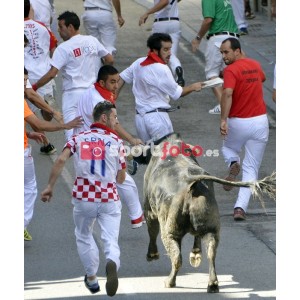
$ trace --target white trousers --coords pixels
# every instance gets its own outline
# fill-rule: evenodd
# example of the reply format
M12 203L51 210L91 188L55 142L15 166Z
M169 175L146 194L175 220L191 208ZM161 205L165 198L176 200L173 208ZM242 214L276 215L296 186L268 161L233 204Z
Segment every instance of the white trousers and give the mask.
M63 92L62 99L62 111L63 115L64 123L67 123L73 120L77 115L77 108L78 102L83 93L86 89L84 88L78 88L76 89L70 90ZM73 129L69 129L71 130L64 130L66 142L67 141L72 137L73 133Z
M229 167L231 162L236 161L240 162L240 152L244 146L245 154L242 164L242 181L253 181L257 180L259 170L263 157L269 134L269 128L267 114L250 118L228 118L228 134L223 143L222 151L226 165ZM251 189L242 187L239 190L238 197L234 206L235 207L241 207L246 213L251 195Z
M119 232L121 217L121 208L122 206L121 201L115 201L103 203L88 202L80 201L72 197L72 202L74 206L73 211L73 217L75 225L75 234L78 254L83 265L87 276L92 276L96 275L99 267L99 250L97 245L93 236L93 231L94 223L97 222L100 228L100 238L103 248L103 250L106 260L110 260L115 261L118 270L120 266L120 249L118 243Z
M144 142L151 140L157 140L164 136L173 132L173 127L168 112L152 112L154 113L149 113L142 116L140 114L136 114L135 121L137 133L138 137Z
M239 29L248 27L248 24L245 18L245 7L244 0L231 0L231 3L235 20L236 23Z
M116 53L115 42L116 44L117 30L116 25L113 18L113 13L109 11L103 10L89 10L84 12L82 16L83 24L87 35L91 35L97 38L110 53L110 54L115 55Z
M181 35L181 31L180 22L176 20L169 20L171 21L166 21L154 22L152 28L152 33L161 32L169 34L171 36L172 40L171 57L169 62L169 66L172 72L174 77L176 78L176 73L175 71L176 67L181 66L181 64L177 56L178 48Z
M135 182L131 176L127 173L126 174L125 181L121 184L117 183L117 189L122 202L123 201L127 207L128 211L128 215L131 220L132 224L136 223L137 219L140 219L143 215L143 211L139 200L139 196L137 187Z
M33 157L31 155L31 147L29 144L28 146L24 151L24 229L26 229L32 219L34 210L34 207L37 195L37 186L35 173L35 169Z

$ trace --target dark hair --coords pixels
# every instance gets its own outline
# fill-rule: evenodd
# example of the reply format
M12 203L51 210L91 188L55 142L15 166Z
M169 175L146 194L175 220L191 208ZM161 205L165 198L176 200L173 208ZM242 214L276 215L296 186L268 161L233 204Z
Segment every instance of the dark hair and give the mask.
M93 110L93 116L94 122L95 122L99 121L100 117L102 114L106 114L108 117L111 113L112 108L116 108L115 105L108 101L103 101L105 102L100 102L96 104Z
M230 37L231 38L225 38L227 39L223 40L222 44L223 44L228 41L230 42L231 48L234 51L238 49L240 49L241 52L241 45L238 39Z
M24 66L24 75L28 75L28 71Z
M24 47L26 47L29 43L29 41L26 35L25 34L24 32Z
M147 43L147 47L151 50L155 50L160 51L160 50L162 46L162 41L167 42L171 42L172 44L172 39L170 35L165 33L154 33L148 38Z
M109 75L113 75L118 74L118 70L114 67L111 65L104 65L99 69L98 73L97 82L99 82L101 80L106 81Z
M27 18L29 16L30 8L30 1L28 0L24 0L24 18Z
M77 30L78 30L80 26L80 20L77 14L73 12L67 11L66 11L59 15L60 16L56 19L59 20L64 20L65 22L66 27L69 27L67 26L72 25L76 31Z

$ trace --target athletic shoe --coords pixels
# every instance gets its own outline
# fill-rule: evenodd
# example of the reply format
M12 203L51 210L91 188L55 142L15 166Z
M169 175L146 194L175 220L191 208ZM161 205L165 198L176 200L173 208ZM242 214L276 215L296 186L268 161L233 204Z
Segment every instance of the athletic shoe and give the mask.
M32 237L27 230L28 229L24 229L24 240L29 241L33 240L32 239Z
M248 35L248 31L247 28L243 27L244 28L240 28L239 33L240 37L242 35Z
M107 278L106 287L106 291L108 296L113 296L115 295L118 288L118 283L117 268L116 263L111 260L109 260L106 265L106 272Z
M234 212L233 217L235 221L242 221L246 219L246 215L243 209L239 207L238 207L234 209Z
M43 145L40 149L40 153L45 155L49 155L54 154L57 150L50 142L48 145L44 146Z
M176 81L178 84L179 85L182 87L186 86L185 85L185 81L183 77L183 71L182 67L178 66L178 68L177 66L175 70L177 77L177 81Z
M126 163L127 165L127 170L130 175L135 175L137 171L138 167L138 163L133 159L127 159Z
M240 164L237 162L236 162L232 164L229 169L229 173L225 180L230 181L234 181L236 180L236 176L239 174L240 170ZM233 186L225 185L223 185L223 188L225 191L229 191L233 189Z
M214 108L209 110L209 113L212 114L221 114L221 108L219 103L218 106L217 104Z
M245 15L245 18L248 19L254 19L256 16L252 13L247 12Z
M87 279L87 275L85 275L84 280L85 285L88 290L93 294L99 292L100 290L100 288L98 282L93 284L90 284Z

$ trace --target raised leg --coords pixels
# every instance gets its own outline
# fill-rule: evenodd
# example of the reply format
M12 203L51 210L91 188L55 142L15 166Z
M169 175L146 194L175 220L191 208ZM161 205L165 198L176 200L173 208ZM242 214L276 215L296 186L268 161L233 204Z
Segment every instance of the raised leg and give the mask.
M189 261L191 266L195 267L199 267L202 259L201 238L200 237L200 236L195 236L194 240L194 244L192 249L190 253Z

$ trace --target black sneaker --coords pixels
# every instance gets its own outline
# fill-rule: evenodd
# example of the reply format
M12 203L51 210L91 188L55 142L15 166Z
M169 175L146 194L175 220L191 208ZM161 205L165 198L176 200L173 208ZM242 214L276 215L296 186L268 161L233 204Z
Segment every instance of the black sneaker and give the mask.
M109 260L106 265L106 273L107 277L106 288L107 295L112 297L113 296L115 295L118 288L118 280L117 271L117 267L115 262L111 260Z
M179 85L182 87L186 86L185 85L185 81L183 77L183 71L182 67L178 66L178 68L177 66L175 70L177 77L177 81L176 81L178 84Z
M126 162L127 166L127 170L130 175L135 175L137 171L138 167L138 163L133 159L128 160Z
M44 146L43 145L40 149L40 153L45 155L49 155L54 154L57 150L50 142L48 145Z
M84 280L85 285L88 290L93 294L99 292L100 290L100 288L98 282L93 284L89 284L87 280L87 275L85 275Z

